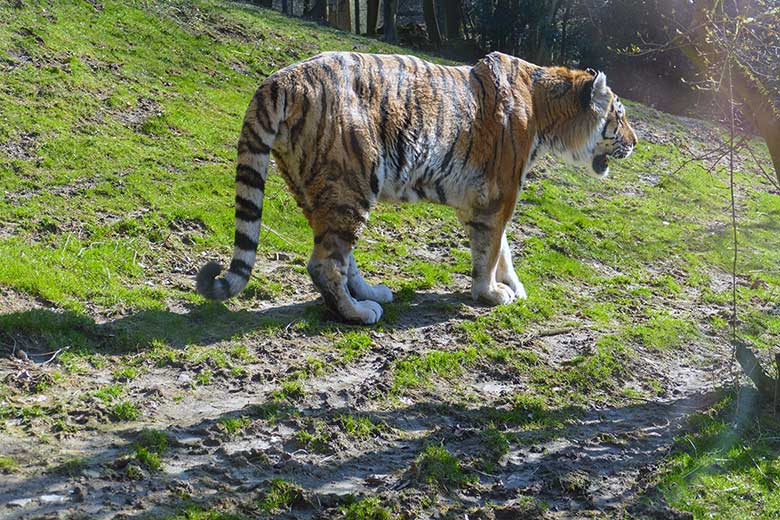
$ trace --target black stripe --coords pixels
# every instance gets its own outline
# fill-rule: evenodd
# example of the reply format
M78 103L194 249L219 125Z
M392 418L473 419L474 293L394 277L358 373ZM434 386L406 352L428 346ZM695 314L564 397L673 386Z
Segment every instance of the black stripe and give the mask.
M239 164L236 171L236 181L246 185L250 187L264 191L265 187L265 181L260 173L252 167L247 165Z
M335 233L337 237L346 242L353 244L357 241L357 237L351 232L347 231L337 231L333 233Z
M484 85L481 79L477 74L472 71L472 72L471 76L476 80L479 85L481 92L481 93L478 98L480 106L483 106L484 104L486 92Z
M272 127L272 124L266 108L264 105L263 106L258 98L257 109L255 115L255 121L259 124L263 131L269 134L274 134L276 133Z
M336 212L344 214L350 214L353 218L362 222L366 222L364 216L355 208L346 204L342 204L337 206L334 208Z
M236 230L234 240L234 245L240 249L248 251L256 251L258 244L257 242L243 232Z
M370 185L373 195L377 195L379 191L379 181L376 172L372 172L370 176Z
M464 168L467 167L469 161L473 143L474 139L471 137L468 141L468 146L466 152L463 157L462 162Z
M442 204L446 204L447 200L446 195L440 181L437 181L435 185L436 190L439 200Z
M239 217L239 212L241 215L241 219L250 221L259 220L262 215L262 209L252 201L237 194L235 198L236 202L236 217Z
M270 153L270 147L265 144L257 132L252 127L248 122L244 124L242 134L245 130L249 135L250 139L239 142L239 150L242 144L253 154L266 154Z
M493 228L492 227L484 223L475 221L470 221L466 222L466 226L467 225L476 231L481 232L485 232L489 231Z
M240 259L233 258L231 262L229 269L229 271L247 278L250 276L252 268L248 263Z
M270 85L271 92L270 93L271 97L273 101L273 107L275 111L279 109L277 109L278 101L278 89L279 87L276 81L272 81Z
M289 141L294 144L297 143L299 137L307 118L308 112L310 108L310 102L308 97L303 97L302 112L300 117L290 128L290 134Z
M450 163L454 154L455 149L458 140L460 136L460 129L458 129L450 147L448 151L445 155L440 166L442 170L446 169Z
M405 82L404 80L405 78L405 68L406 68L404 60L401 56L395 56L396 60L398 63L398 75L397 80L396 97L400 99L401 87Z

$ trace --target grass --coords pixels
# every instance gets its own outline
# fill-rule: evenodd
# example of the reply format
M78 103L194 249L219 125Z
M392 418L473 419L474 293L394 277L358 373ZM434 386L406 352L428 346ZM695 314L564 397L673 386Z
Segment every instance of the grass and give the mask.
M366 416L341 415L338 420L341 427L345 434L351 438L359 440L365 440L375 435L380 431L380 427L375 424Z
M181 512L168 516L160 517L160 520L247 520L246 516L215 510L205 509L201 506L197 505L191 505L183 508Z
M463 369L476 361L478 354L476 348L468 348L463 350L449 351L434 350L423 354L413 354L395 365L393 386L390 393L398 394L403 393L405 389L429 385L433 376L437 375L451 377L456 377Z
M392 520L394 517L381 504L377 497L369 497L340 508L343 520Z
M13 458L5 456L1 456L0 459L0 473L11 473L17 468L18 464Z
M759 415L761 411L753 395L740 395L732 393L727 395L710 410L692 418L693 431L679 439L675 450L665 464L658 484L663 494L673 506L693 513L693 518L742 518L771 519L780 515L780 494L777 486L780 481L780 445L776 436L768 433L777 430L780 425L777 419L769 414Z
M452 489L476 480L475 476L464 472L461 462L442 445L430 444L421 452L415 460L413 467L414 476L420 481L442 489Z
M248 427L251 423L251 420L245 416L239 417L226 417L219 420L218 422L222 430L230 437L235 437Z
M331 435L327 432L325 423L319 419L307 421L305 429L299 430L296 434L296 440L301 448L311 451L323 453L329 450L330 445Z
M114 420L119 421L132 421L137 420L140 416L140 411L134 403L130 401L123 401L113 405L111 408L111 415Z
M148 429L144 429L139 433L136 441L133 446L133 459L142 467L149 471L159 471L162 466L161 458L168 447L168 435L163 431Z
M295 504L303 499L303 496L301 488L290 482L280 479L271 480L268 488L265 493L263 498L257 503L259 508L264 514L273 515L289 511Z
M365 354L370 351L372 344L371 338L367 332L361 331L351 331L344 334L336 341L335 346L342 354L342 358L347 362L351 361Z

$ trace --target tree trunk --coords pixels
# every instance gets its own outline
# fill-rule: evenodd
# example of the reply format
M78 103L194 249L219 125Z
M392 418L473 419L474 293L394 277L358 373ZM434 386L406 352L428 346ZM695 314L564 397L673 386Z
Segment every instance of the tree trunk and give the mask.
M361 9L360 0L354 0L354 16L355 34L360 35L361 33L360 8Z
M273 6L273 1L271 0L258 0L258 5L261 7L268 8L272 8Z
M332 11L329 12L329 24L332 26L342 30L350 32L354 29L351 21L350 4L349 0L336 0Z
M460 0L444 0L445 23L447 39L460 39L462 35L463 16L461 2Z
M442 41L441 34L439 29L436 11L435 0L423 0L423 10L427 33L428 33L429 41L435 46L440 46Z
M397 0L384 0L384 9L383 13L384 17L384 40L390 43L398 43L398 36L396 26L397 4Z
M281 7L282 11L284 14L288 14L288 0L282 0L282 4Z
M570 9L567 5L567 8L565 9L562 21L562 30L560 50L559 63L563 66L566 62L566 58L567 50L566 46L567 42L567 32L570 15Z
M319 20L328 20L328 0L314 0L313 5L309 9L304 11L304 16L313 18Z
M367 35L372 36L376 34L376 28L378 19L379 7L379 0L367 0Z

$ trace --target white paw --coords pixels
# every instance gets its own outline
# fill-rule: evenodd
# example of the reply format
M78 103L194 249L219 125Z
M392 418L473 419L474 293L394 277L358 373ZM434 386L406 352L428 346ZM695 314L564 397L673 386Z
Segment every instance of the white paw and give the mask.
M351 321L359 322L365 324L373 324L379 321L383 313L383 309L377 302L369 300L359 301L355 302L354 311L355 311L353 316L344 316Z
M393 293L387 286L380 284L372 287L373 294L371 300L372 300L378 303L391 303L393 300Z
M522 283L518 281L513 284L508 284L511 289L514 293L515 299L527 299L527 294Z
M491 306L508 304L515 300L515 294L510 287L501 283L497 283L493 289L488 288L488 289L473 293L474 299L482 302Z
M498 281L509 287L515 295L515 299L526 299L527 297L523 284L519 280L519 279L513 269L504 273L500 273L497 276Z

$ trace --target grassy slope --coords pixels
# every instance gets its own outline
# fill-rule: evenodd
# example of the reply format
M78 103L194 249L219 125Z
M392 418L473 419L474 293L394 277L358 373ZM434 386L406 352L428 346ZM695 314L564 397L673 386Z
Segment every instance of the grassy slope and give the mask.
M75 374L89 374L109 363L129 372L114 376L121 383L163 358L180 356L193 365L216 363L206 340L219 326L232 331L258 299L295 301L295 283L307 283L301 275L311 239L306 223L276 176L270 181L264 221L271 229L261 236L261 253L284 252L289 274L259 273L243 297L225 307L206 304L192 292L190 277L207 255L229 255L232 233L232 169L235 141L246 104L262 77L283 66L323 50L406 51L241 5L212 2L61 2L53 5L25 0L23 9L0 5L0 185L0 289L9 311L0 316L0 338L29 338L46 352L70 345L58 370L31 392L57 392ZM700 147L707 130L631 103L628 116L641 122L645 139L631 159L614 165L613 177L602 182L586 178L571 168L546 163L522 196L515 219L518 271L530 295L529 301L493 310L457 324L459 348L442 351L433 344L394 363L390 395L411 396L448 383L448 376L494 365L528 381L516 409L543 412L630 397L651 398L664 392L664 382L641 370L642 356L666 356L695 342L715 349L727 331L728 273L731 258L725 172L706 173L700 163L684 163L683 146ZM682 445L659 478L673 504L700 513L747 518L751 510L739 500L745 493L767 505L768 515L780 511L773 477L779 469L776 440L762 438L752 423L730 436L728 404L719 413L700 422L702 432ZM413 311L416 290L459 290L470 270L467 246L451 211L436 205L379 208L359 249L358 261L372 278L382 278L399 292L400 302L390 307L380 332ZM777 307L780 198L753 176L750 159L739 161L740 260L741 334L763 348L776 344L780 331ZM589 329L597 335L595 348L562 367L543 363L512 340L519 334L563 326ZM370 337L360 330L347 332L322 320L320 307L308 306L295 326L326 335L346 364L372 347ZM0 418L40 417L50 428L62 421L61 410L20 405L19 388L0 384ZM161 312L107 341L95 323L186 307L193 309L191 316ZM243 351L237 341L222 361L240 376ZM277 331L289 322L271 319L258 325ZM307 377L306 368L279 391L294 394L296 377ZM132 410L120 407L113 415L132 419ZM463 304L442 303L442 312L456 311Z

